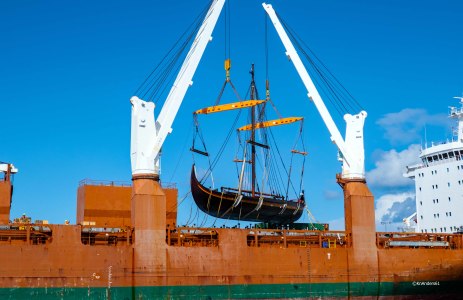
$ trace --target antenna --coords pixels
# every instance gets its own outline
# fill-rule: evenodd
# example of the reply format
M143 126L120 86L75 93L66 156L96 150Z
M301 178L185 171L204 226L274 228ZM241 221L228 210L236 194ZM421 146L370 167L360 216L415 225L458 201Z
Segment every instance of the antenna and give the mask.
M458 142L463 142L463 97L452 97L455 99L459 99L461 107L460 108L454 107L450 107L450 112L449 117L453 119L456 119L458 125L458 129L456 135L458 139Z
M427 147L427 129L425 124L424 127L424 132L425 146L425 150Z

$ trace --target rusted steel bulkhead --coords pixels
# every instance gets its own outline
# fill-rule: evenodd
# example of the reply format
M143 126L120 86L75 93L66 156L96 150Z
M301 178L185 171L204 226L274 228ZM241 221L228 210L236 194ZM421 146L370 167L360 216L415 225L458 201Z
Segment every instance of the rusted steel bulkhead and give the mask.
M0 179L0 224L8 224L10 219L10 214L12 194L13 187L11 183L11 171L12 165L7 163L7 170L5 174L3 179Z
M133 275L134 287L152 285L164 285L166 277L166 245L165 241L166 233L166 197L159 181L159 176L151 174L139 174L133 176L131 220L135 235L133 246Z
M11 197L12 186L10 181L4 180L0 180L0 224L8 224L10 219Z
M378 251L376 244L376 231L375 218L374 197L368 187L364 179L343 179L338 173L337 178L338 184L342 187L344 194L345 226L346 232L350 233L352 246L348 254L348 271L351 282L379 282Z

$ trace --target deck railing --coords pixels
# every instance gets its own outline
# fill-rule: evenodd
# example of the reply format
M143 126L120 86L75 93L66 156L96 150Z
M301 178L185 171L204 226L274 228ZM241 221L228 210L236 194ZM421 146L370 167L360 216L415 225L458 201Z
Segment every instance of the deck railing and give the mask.
M167 245L173 246L188 247L218 247L218 238L219 240L218 232L213 228L196 228L182 227L178 227L172 230L168 229L166 231L166 241Z
M82 244L87 245L93 246L100 245L111 245L115 246L120 245L129 245L133 243L134 232L132 228L128 227L120 228L102 228L91 226L82 226L81 235L81 240Z
M388 232L378 232L376 235L377 247L385 249L392 248L436 248L459 249L463 249L463 234L451 234L417 233Z
M27 224L17 223L12 223L12 224L0 226L0 244L20 244L41 245L48 244L52 242L52 231L50 227L46 225Z
M42 245L51 244L53 241L53 225L34 224L12 223L12 224L0 226L0 244ZM133 241L133 231L130 227L118 228L102 228L91 226L81 226L81 232L80 237L82 244L91 246L96 245L130 245ZM76 238L78 238L78 232L76 232Z
M323 231L301 230L283 230L261 229L250 229L247 238L247 245L250 247L262 247L297 248L303 247L304 248L308 247L315 248L345 248L350 247L351 242L350 234L344 231Z
M89 178L79 181L79 187L88 185L91 186L108 186L127 187L131 187L133 183L126 181L120 181L102 180L98 180L88 179ZM161 182L161 186L166 189L173 189L177 188L175 183L165 182Z

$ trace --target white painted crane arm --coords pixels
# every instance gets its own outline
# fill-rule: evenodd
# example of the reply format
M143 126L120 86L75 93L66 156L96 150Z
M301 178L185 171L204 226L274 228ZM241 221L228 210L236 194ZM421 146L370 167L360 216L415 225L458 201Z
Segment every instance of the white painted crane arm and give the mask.
M212 33L225 2L225 0L214 0L211 5L179 72L167 97L158 118L154 122L154 117L149 116L154 114L154 105L139 99L138 97L132 97L131 101L132 105L132 133L131 148L132 174L154 174L159 175L159 170L160 150L168 134L172 131L171 127L189 86L192 86L192 79L202 56L208 43L211 39Z
M313 101L329 131L330 132L332 141L336 144L339 149L348 163L351 161L344 148L345 148L344 141L339 131L318 92L313 82L289 38L278 18L271 4L263 3L263 6L270 18L286 50L287 57L292 61L308 92L309 99Z
M343 177L348 178L364 178L363 128L364 120L366 116L366 112L362 112L355 116L347 115L344 117L347 123L346 130L346 142L342 137L312 80L282 25L277 16L271 4L262 3L263 6L270 18L286 50L287 57L291 60L308 92L308 97L314 103L324 122L331 136L331 139L337 146L342 155L343 163ZM350 140L352 144L347 145Z

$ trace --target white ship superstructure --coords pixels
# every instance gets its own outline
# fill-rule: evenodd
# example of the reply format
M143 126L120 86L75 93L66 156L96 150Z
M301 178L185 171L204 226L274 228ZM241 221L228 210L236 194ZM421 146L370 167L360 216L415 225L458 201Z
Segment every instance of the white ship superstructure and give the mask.
M416 206L417 232L430 233L451 233L459 230L463 223L463 98L459 97L460 101L460 108L454 107L450 107L449 117L457 120L458 126L458 130L455 134L456 140L432 145L423 149L420 155L421 163L413 166L408 166L405 176L415 180L416 194Z

